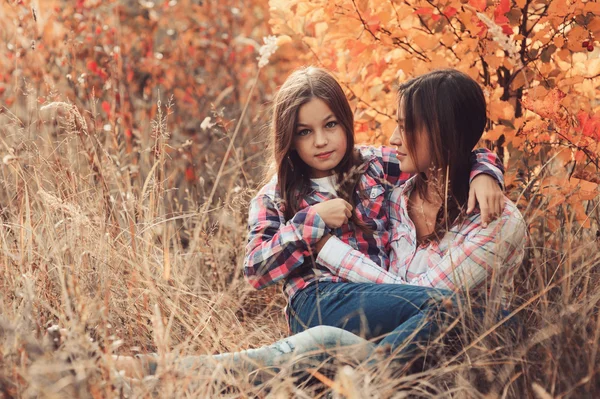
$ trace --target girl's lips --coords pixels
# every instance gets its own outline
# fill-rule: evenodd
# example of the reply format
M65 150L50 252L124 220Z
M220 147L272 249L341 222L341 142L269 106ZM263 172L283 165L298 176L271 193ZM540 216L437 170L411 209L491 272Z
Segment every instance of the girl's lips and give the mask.
M315 156L320 159L326 159L330 157L333 153L334 151L318 154Z
M400 153L402 152L397 152L397 156L406 157L407 155L408 154Z

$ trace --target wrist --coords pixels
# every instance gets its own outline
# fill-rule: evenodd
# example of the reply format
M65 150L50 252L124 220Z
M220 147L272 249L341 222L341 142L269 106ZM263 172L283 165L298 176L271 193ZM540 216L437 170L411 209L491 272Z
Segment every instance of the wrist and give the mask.
M318 255L321 250L330 238L332 237L331 234L327 233L315 244L315 255Z

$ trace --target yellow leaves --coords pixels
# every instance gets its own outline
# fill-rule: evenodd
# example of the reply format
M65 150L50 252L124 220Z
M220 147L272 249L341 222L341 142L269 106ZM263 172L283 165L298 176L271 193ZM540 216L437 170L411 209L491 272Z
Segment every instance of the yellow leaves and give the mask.
M556 17L557 19L561 19L574 11L574 5L570 4L567 0L553 0L549 3L548 14Z
M587 27L594 36L597 37L600 35L600 16L596 15L591 20L588 24Z
M586 13L600 14L600 4L596 2L594 2L588 1L585 5L583 9L583 12Z
M496 102L491 106L489 108L489 117L492 121L497 122L501 119L508 120L512 120L515 114L513 105L505 101L500 102Z
M586 76L589 77L600 75L600 58L595 58L588 60L586 63Z
M386 118L388 119L387 120L381 123L381 127L382 133L388 137L390 137L397 126L397 122L393 119Z
M524 86L529 87L535 76L536 72L528 68L525 68L517 73L511 84L511 89L515 90Z
M412 39L413 42L419 46L422 50L426 51L430 51L439 46L439 41L436 36L432 35L421 33L415 35Z
M586 29L579 25L575 25L567 34L567 48L572 51L577 52L583 51L582 42L588 38L588 33Z
M570 188L574 194L574 198L578 201L582 201L591 200L597 197L600 193L598 189L598 184L584 180L579 179L572 177L569 180L569 184Z

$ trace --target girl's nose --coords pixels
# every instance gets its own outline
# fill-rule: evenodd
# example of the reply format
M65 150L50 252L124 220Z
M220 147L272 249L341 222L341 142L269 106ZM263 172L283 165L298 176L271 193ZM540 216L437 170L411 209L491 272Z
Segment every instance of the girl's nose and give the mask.
M328 143L328 141L326 135L321 130L317 130L316 132L315 130L315 141L314 143L316 147L322 147L327 145Z
M396 146L400 146L402 143L400 131L398 127L396 127L390 139L390 144Z

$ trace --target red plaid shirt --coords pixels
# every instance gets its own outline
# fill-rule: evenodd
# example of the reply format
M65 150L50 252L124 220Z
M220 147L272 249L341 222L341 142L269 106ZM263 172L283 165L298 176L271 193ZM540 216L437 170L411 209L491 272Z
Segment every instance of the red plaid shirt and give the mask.
M285 221L282 201L275 177L259 191L250 203L248 224L249 234L244 265L245 277L254 288L262 289L285 278L284 291L290 301L295 293L316 281L338 282L347 281L333 273L326 267L317 263L312 250L314 246L325 234L330 233L364 255L372 262L385 270L389 269L390 238L387 201L392 189L399 186L412 176L401 171L395 148L388 147L359 147L363 162L367 163L367 169L360 179L355 196L359 198L359 191L366 193L366 199L355 201L356 205L355 209L357 217L372 230L373 234L365 234L351 222L337 229L329 229L314 209L313 205L334 198L334 194L319 192L317 185L313 183L313 190L302 202L302 209L289 220ZM490 174L503 184L503 168L496 155L485 149L474 151L475 157L471 180L480 173Z
M510 200L505 199L505 206L501 216L484 228L482 224L481 215L476 212L460 223L451 227L440 241L418 246L415 227L408 213L408 199L414 186L412 178L401 187L394 190L389 199L389 211L392 235L390 242L390 267L386 271L363 254L335 237L330 238L321 250L317 259L318 264L326 266L335 274L347 281L357 283L406 284L458 291L474 291L486 289L492 299L497 300L504 308L509 304L513 291L513 277L524 256L524 250L526 239L526 225L520 212Z

